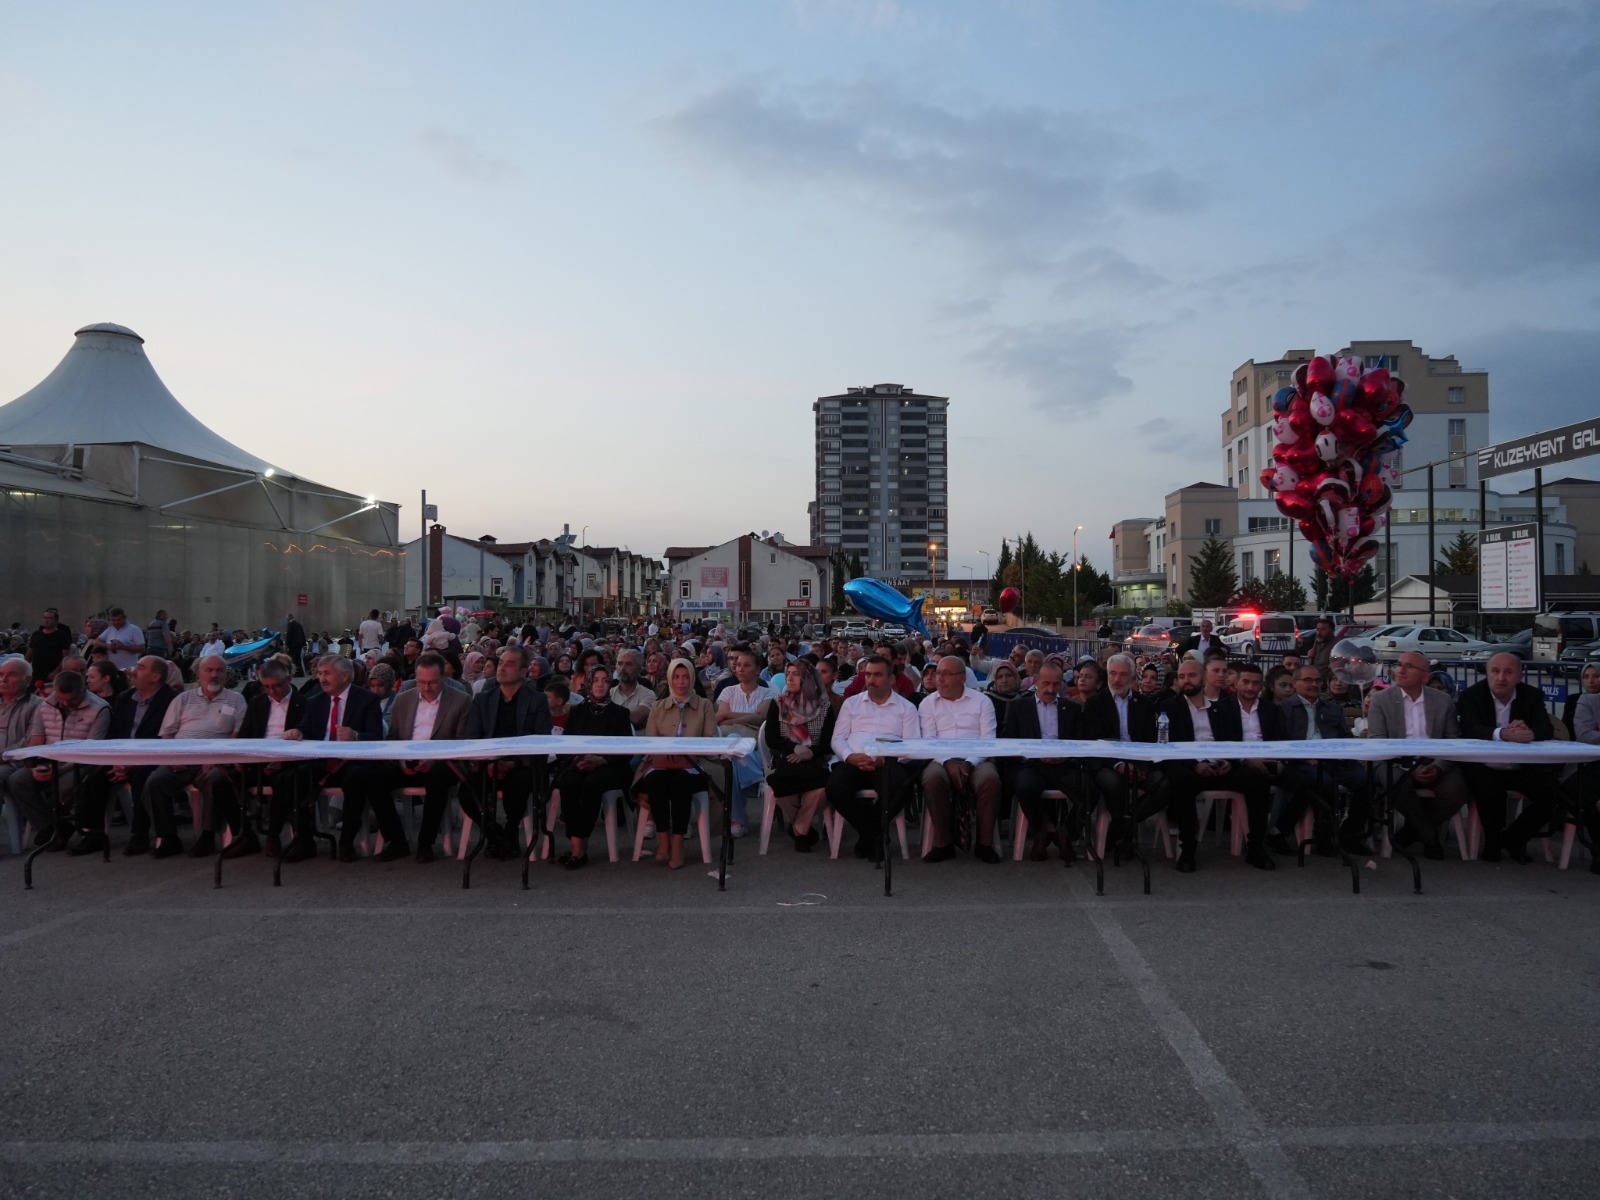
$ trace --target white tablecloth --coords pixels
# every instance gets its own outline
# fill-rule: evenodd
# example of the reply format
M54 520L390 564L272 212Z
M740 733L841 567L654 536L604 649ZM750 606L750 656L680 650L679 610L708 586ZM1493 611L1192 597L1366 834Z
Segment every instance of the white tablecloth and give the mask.
M495 739L462 740L325 742L254 739L200 739L176 740L134 739L63 742L47 746L20 748L5 753L6 760L38 758L64 763L128 766L157 765L202 765L302 761L324 759L394 761L449 760L457 761L552 755L679 755L703 758L742 758L757 751L753 738L618 737L546 735Z
M1148 762L1241 759L1355 761L1360 762L1417 757L1437 758L1460 762L1511 764L1554 764L1600 760L1600 747L1561 740L1521 744L1471 739L1345 739L1256 742L1194 742L1158 744L1137 742L1033 739L869 740L862 751L873 756L913 760L961 758L1058 758Z

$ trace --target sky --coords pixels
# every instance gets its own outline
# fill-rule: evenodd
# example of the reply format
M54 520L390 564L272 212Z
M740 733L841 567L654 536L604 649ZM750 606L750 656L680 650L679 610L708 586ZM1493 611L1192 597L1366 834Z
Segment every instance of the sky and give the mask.
M1029 529L1047 549L1079 548L1109 567L1112 522L1157 513L1168 490L1223 474L1217 428L1234 368L1302 346L1331 352L1356 339L1403 338L1491 373L1492 437L1501 440L1595 415L1600 337L1600 5L1578 0L1223 0L915 3L910 0L731 0L725 3L30 4L0 3L0 402L22 394L54 367L84 323L130 325L176 397L220 434L297 475L402 504L402 529L417 530L421 488L453 533L521 541L561 532L650 554L767 529L804 542L814 483L811 401L853 386L893 381L950 398L950 538L940 576L982 575L1002 536Z

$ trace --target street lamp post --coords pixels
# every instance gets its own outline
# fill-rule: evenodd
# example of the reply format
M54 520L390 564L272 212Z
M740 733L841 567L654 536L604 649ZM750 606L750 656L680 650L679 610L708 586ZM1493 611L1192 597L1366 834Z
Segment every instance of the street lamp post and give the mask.
M1076 630L1079 623L1077 610L1078 574L1080 562L1078 552L1077 535L1084 527L1080 524L1075 527L1073 534L1073 605L1072 609L1073 617L1073 625Z
M937 557L938 543L930 542L928 548L930 552L931 560L930 588L935 607L937 607L938 598L937 587Z
M587 616L586 610L587 592L586 583L587 543L587 531L589 527L586 523L582 528L581 538L582 550L579 563L580 584L579 599L579 618Z

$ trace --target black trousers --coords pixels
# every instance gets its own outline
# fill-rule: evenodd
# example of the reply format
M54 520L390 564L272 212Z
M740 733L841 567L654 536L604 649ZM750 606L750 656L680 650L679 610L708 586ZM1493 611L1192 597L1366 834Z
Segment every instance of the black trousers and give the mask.
M858 791L879 788L882 784L879 771L863 771L845 762L839 762L832 767L826 786L827 803L854 828L860 838L870 841L880 841L884 833L879 820L879 799L857 798ZM907 764L892 760L887 766L889 792L887 812L890 820L905 808L913 782L921 773L924 763Z
M699 792L708 790L709 782L703 773L676 768L652 770L635 784L634 791L641 800L648 799L652 820L659 834L685 835L688 831L693 796ZM563 807L567 801L563 792Z
M354 787L346 791L344 822L341 831L341 846L353 847L361 831L364 812L370 805L386 845L409 845L404 824L395 806L393 793L400 788L422 785L425 776L405 774L399 762L369 762L356 765ZM444 768L444 763L436 763L429 776Z
M87 833L99 833L104 830L106 808L113 790L120 785L110 781L110 768L91 768L78 786L75 801L75 821L79 831ZM126 785L130 788L134 800L130 834L134 838L147 838L150 830L150 816L142 800L145 782L156 769L153 765L128 768L126 772Z
M1529 765L1502 771L1486 764L1463 764L1469 790L1477 804L1485 832L1486 845L1493 847L1505 845L1520 847L1551 822L1558 797L1558 777L1556 768ZM1521 815L1507 827L1506 820L1508 792L1519 792L1524 798Z
M607 763L588 771L582 771L571 765L566 766L555 778L554 788L560 792L562 821L570 838L586 839L592 835L602 808L603 793L615 790L627 792L631 776L628 766Z
M366 764L346 762L336 770L330 771L330 761L318 760L312 762L283 768L277 774L264 777L274 790L269 807L269 829L274 836L286 821L293 821L295 841L311 840L315 827L315 804L318 791L325 787L339 788L344 793L346 809L341 839L347 830L353 840L356 826L351 819L350 807L353 794L359 794L361 771Z
M458 795L464 813L479 823L491 840L519 840L519 826L527 814L534 791L543 784L545 764L541 759L536 761L513 760L510 770L503 776L496 777L491 771L491 764L476 764L469 769ZM495 795L499 792L506 816L503 826L496 823Z
M160 766L147 778L143 790L143 804L149 811L154 833L159 839L176 838L176 810L187 803L187 788L199 778L205 768L185 766Z
M1052 790L1064 792L1069 798L1061 803L1064 820L1069 828L1073 825L1073 808L1082 804L1082 776L1078 765L1069 763L1051 764L1028 759L1019 765L1013 778L1014 795L1035 836L1042 835L1055 821L1057 802L1043 798L1043 792Z
M1283 770L1276 778L1278 784L1289 791L1290 797L1278 820L1278 830L1286 835L1292 833L1308 807L1319 801L1337 817L1338 812L1337 789L1344 788L1350 795L1349 812L1339 831L1348 838L1364 837L1369 822L1371 791L1364 765L1352 761L1286 763ZM1320 818L1317 822L1316 838L1320 841L1325 837Z
M1248 842L1253 848L1264 838L1270 814L1271 777L1239 762L1233 763L1226 775L1204 776L1198 773L1194 762L1176 761L1161 764L1169 789L1167 809L1168 820L1179 832L1180 841L1185 848L1197 847L1199 837L1197 799L1203 791L1236 791L1245 795L1250 828Z

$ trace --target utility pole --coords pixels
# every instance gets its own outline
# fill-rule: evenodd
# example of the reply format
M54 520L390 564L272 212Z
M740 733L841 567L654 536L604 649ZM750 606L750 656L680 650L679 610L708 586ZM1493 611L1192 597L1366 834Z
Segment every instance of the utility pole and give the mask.
M1078 524L1073 531L1073 572L1072 579L1073 583L1072 604L1073 626L1075 630L1079 623L1077 610L1078 596L1078 577L1079 563L1077 534L1083 529L1083 525Z

